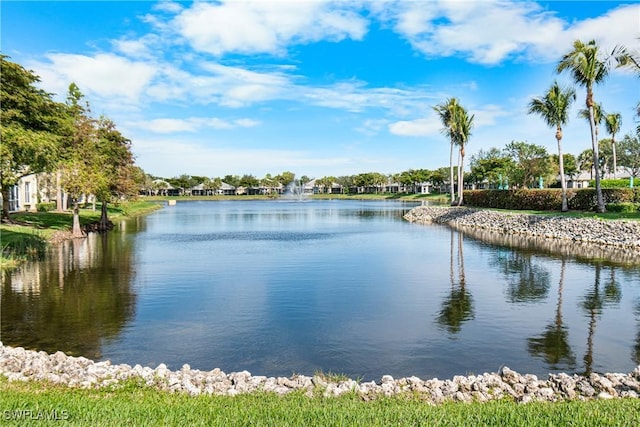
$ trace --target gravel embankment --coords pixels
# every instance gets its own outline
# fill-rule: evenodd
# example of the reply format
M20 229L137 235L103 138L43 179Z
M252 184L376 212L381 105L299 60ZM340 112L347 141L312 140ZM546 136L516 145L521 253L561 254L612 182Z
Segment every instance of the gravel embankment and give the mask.
M640 252L640 222L634 221L618 220L612 221L593 219L497 212L489 210L479 210L461 207L436 207L425 206L414 208L405 215L405 219L412 222L445 224L455 227L466 227L491 231L506 234L513 234L534 237L551 238L574 242L594 244L629 249Z
M163 363L155 368L122 364L112 365L109 361L95 362L86 358L68 356L61 352L50 354L5 346L0 341L0 373L12 381L47 381L72 387L95 388L117 385L122 380L137 379L152 387L169 392L181 392L193 395L232 395L261 391L274 393L282 395L297 390L304 390L310 396L320 394L327 397L354 392L369 398L407 393L418 394L428 402L436 404L447 401L480 402L510 397L519 402L630 398L640 398L640 365L630 374L611 373L602 375L594 373L587 376L561 374L550 374L548 379L540 379L533 375L522 375L504 366L498 373L485 373L481 375L459 376L444 380L435 379L425 380L415 377L395 379L387 374L378 382L358 382L354 380L332 381L320 375L308 376L277 377L254 376L245 371L226 374L219 369L208 371L193 370L187 364L177 371L169 370Z

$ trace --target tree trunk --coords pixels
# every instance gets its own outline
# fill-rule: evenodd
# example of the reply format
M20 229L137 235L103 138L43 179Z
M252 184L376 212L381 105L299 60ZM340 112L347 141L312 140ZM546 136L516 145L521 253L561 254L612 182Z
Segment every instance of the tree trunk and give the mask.
M593 160L595 172L596 200L596 212L601 213L607 212L604 203L600 179L599 158L598 143L597 138L596 127L594 119L594 115L593 106L588 102L589 119L591 130L592 143L593 155Z
M460 206L463 204L464 178L464 158L465 154L464 150L464 146L461 146L460 151L460 159L458 171L458 194L457 205Z
M561 208L562 212L568 212L567 189L564 170L563 152L561 143L562 135L561 129L558 125L558 129L556 135L558 147L559 159L559 169L561 182L562 200L562 204Z
M455 193L454 182L453 161L453 147L454 145L452 140L450 148L450 188L451 204L453 205L455 202Z
M62 189L61 182L61 172L59 169L56 173L56 210L60 212L61 212L65 210L65 205L64 205Z
M98 227L98 230L102 232L104 231L108 231L109 229L109 222L107 214L107 203L106 199L103 199L101 203L101 216Z
M612 144L613 164L613 179L616 179L617 166L616 147L615 141L614 138L614 134L612 134Z
M10 194L10 187L5 185L2 189L2 205L1 222L7 222L11 223L12 221L10 215L10 200L9 202Z
M73 219L72 234L74 238L80 238L85 236L81 228L79 218L79 204L77 199L74 199L73 210Z

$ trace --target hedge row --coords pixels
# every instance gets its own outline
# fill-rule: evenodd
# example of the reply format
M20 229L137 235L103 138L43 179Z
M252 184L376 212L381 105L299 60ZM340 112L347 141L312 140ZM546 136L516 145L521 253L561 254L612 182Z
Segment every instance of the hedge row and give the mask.
M561 210L562 202L561 189L518 189L514 190L472 190L463 192L465 204L469 206L518 210ZM569 209L585 211L596 210L596 192L592 187L585 189L567 189L567 194ZM640 188L615 188L611 189L602 189L604 204L631 203L640 203Z
M605 179L601 180L601 188L629 188L630 184L630 178L624 179ZM595 187L595 180L591 180L588 187Z

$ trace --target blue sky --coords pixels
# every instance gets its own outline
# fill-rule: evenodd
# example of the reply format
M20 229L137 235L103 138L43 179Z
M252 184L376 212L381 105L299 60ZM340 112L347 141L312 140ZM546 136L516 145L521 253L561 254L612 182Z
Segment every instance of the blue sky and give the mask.
M555 65L576 39L596 39L605 50L619 44L638 50L640 31L640 6L636 2L594 1L329 1L311 0L164 2L138 1L44 2L4 0L0 6L2 53L41 76L41 86L63 100L69 83L76 82L92 106L93 113L109 116L133 144L137 164L152 175L172 177L183 173L213 177L248 174L260 177L285 171L317 178L374 171L387 174L420 168L433 169L449 165L449 144L431 107L455 96L475 117L475 126L467 150L467 160L480 149L501 148L513 140L539 144L556 153L555 133L539 118L525 113L532 97L542 96L554 81L571 84L569 75L555 75ZM595 98L607 112L620 112L623 120L623 134L634 128L634 109L640 98L639 80L628 72L614 70L604 84L595 88ZM577 154L591 146L588 124L576 114L584 104L584 88L577 88L578 98L563 140L565 152Z

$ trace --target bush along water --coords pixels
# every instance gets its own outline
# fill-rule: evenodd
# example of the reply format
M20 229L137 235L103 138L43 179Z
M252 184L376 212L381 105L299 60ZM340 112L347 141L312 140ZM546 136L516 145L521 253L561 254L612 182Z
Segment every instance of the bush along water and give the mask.
M515 189L513 190L470 190L464 192L465 204L469 206L488 208L519 210L560 210L562 205L562 195L560 189ZM571 189L567 191L569 209L574 210L587 211L594 210L596 206L596 189L588 188L586 189ZM607 188L602 190L605 204L632 203L640 203L640 188Z

